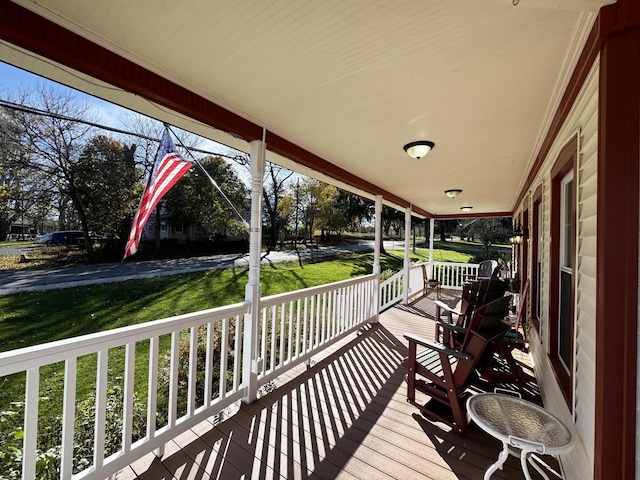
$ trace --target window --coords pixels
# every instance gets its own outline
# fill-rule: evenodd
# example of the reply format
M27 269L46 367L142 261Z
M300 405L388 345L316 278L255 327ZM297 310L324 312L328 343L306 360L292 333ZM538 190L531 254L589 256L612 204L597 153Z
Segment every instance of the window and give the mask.
M574 269L576 254L576 185L574 172L577 160L577 136L563 148L552 170L551 213L551 229L549 304L549 354L552 366L569 407L572 407L573 385L573 369L575 318L574 306L575 296L575 286Z
M533 322L533 326L540 332L540 322L542 310L542 251L543 247L542 240L542 187L539 194L533 201L533 219L531 231L532 247L531 258L533 262L531 285L531 318Z
M573 269L575 252L573 239L574 229L574 187L573 170L561 180L560 199L560 248L559 283L560 287L559 298L560 307L558 317L558 330L557 335L558 357L568 374L571 370L573 350Z
M532 245L532 261L533 265L531 282L532 322L535 328L540 332L541 311L542 299L542 259L543 245L541 232L543 227L542 192L542 185L534 195L533 204L532 227L532 233L531 237Z

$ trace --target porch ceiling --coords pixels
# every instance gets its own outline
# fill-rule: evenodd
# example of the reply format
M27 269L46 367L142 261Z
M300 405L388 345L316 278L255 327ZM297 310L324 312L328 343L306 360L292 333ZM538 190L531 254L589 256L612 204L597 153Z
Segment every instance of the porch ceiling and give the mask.
M429 213L441 216L458 215L462 205L473 205L473 213L511 212L596 14L606 0L523 0L515 7L510 0L415 0L384 2L365 0L259 1L196 0L188 2L148 0L16 0L21 5L90 40L226 108ZM175 124L246 151L248 145L240 139L159 110L149 102L20 53L4 44L0 48L0 59ZM405 143L423 139L435 141L435 149L422 160L413 160L401 149ZM305 174L311 171L273 154L269 159ZM453 187L464 191L456 200L446 197L442 191Z

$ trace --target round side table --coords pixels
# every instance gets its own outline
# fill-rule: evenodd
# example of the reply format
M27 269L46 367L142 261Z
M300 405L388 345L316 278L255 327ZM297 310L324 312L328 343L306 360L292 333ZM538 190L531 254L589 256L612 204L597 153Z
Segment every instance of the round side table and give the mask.
M569 452L573 447L573 440L571 432L562 421L540 406L513 396L497 393L482 393L470 397L467 401L467 411L475 423L483 430L499 440L503 443L503 449L496 462L489 467L485 473L484 480L489 480L492 474L502 467L510 454L520 457L521 466L526 479L532 480L526 463L530 463L545 479L550 480L546 474L532 459L533 453L554 455Z

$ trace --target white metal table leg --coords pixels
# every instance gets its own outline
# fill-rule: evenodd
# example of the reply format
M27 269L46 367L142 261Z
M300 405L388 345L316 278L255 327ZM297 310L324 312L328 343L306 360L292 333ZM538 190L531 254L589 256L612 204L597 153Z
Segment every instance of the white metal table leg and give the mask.
M510 453L508 444L503 441L503 449L499 455L497 461L488 468L484 476L484 480L489 480L493 473L502 468L508 457Z

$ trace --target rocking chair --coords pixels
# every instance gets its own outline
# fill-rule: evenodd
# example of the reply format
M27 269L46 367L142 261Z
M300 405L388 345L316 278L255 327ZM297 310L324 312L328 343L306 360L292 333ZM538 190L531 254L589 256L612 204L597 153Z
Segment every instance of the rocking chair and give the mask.
M475 369L487 349L494 351L500 343L509 325L503 322L510 297L505 297L478 308L473 314L460 348L456 349L409 334L403 335L409 342L409 354L403 363L407 369L407 401L418 408L429 420L443 422L459 432L464 434L466 426L464 404L466 397L465 390L476 377ZM430 398L426 404L418 402L416 398L416 390ZM438 411L441 406L448 407L452 413ZM418 346L425 347L419 351Z

